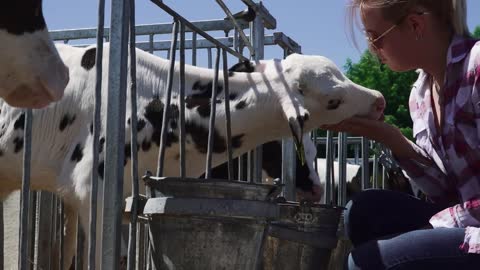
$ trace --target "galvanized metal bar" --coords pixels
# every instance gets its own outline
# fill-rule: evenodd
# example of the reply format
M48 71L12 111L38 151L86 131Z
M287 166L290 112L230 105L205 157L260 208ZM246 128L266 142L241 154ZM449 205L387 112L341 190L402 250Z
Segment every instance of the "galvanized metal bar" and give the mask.
M186 177L186 153L185 146L186 142L185 123L185 62L185 25L182 23L180 23L180 48L179 52L180 64L180 87L179 91L180 107L179 111L180 125L179 135L180 139L180 176L182 179Z
M96 38L97 30L96 26L91 28L55 30L49 32L52 39L55 40L71 40ZM196 28L206 32L211 31L228 31L236 29L231 21L222 19L217 20L197 21L189 22L196 27ZM136 33L138 36L143 35L150 35L167 34L173 31L171 23L162 23L158 24L150 24L136 25ZM247 29L250 25L246 22L241 20L237 20L242 29ZM110 28L105 28L104 37L107 39L110 34ZM196 32L190 28L187 27L185 32Z
M296 172L296 166L294 166L296 159L296 151L295 153L293 138L282 139L282 176L281 180L284 185L281 195L289 201L296 201L296 194L295 190L296 182L295 176Z
M119 269L119 264L121 228L121 217L123 200L124 156L125 130L126 94L127 70L127 43L128 31L127 27L128 17L126 10L127 0L112 0L111 15L111 22L109 64L107 107L106 146L104 188L104 199L102 241L102 270L115 270Z
M225 13L229 18L235 27L235 29L243 40L244 44L246 44L250 52L250 55L255 55L255 50L252 45L249 39L248 39L240 25L238 24L236 19L233 16L233 15L229 9L222 0L216 0L217 4L223 9Z
M130 150L131 159L132 199L133 197L132 208L132 213L130 216L129 233L127 254L127 270L134 270L136 258L135 254L137 241L136 237L137 233L138 207L139 193L138 164L137 125L138 121L137 116L137 94L136 57L136 51L135 42L136 38L135 29L135 0L129 0L128 10L129 20L128 26L129 30L129 41L130 63L130 93L131 113L130 117L131 121L130 132L130 137L131 146Z
M32 139L32 123L33 118L32 109L26 109L25 112L24 139L23 168L22 183L20 205L20 217L19 215L20 223L19 233L20 235L19 239L18 260L18 270L26 270L29 268L28 245L28 224L30 200L30 187L31 165Z
M364 190L370 188L370 182L369 161L369 141L366 137L362 137L361 139L362 153L362 180L361 182L362 186L362 190Z
M315 148L316 150L318 145L317 143L318 133L317 135L317 130L313 130L312 133L312 138ZM314 162L314 165L315 173L316 171L318 175L318 166L317 157L316 155Z
M168 72L167 83L167 93L165 99L165 104L163 113L161 134L160 141L160 145L158 161L157 166L157 176L163 176L164 166L165 153L167 134L169 123L169 109L171 102L171 97L173 85L174 70L175 64L175 59L176 55L175 50L177 42L177 38L179 29L179 20L174 20L171 46L170 64Z
M346 170L347 148L347 134L343 132L342 131L339 135L338 154L339 172L338 195L338 201L339 205L344 206L346 203Z
M155 35L151 34L149 36L149 41L148 43L149 47L148 52L152 54L154 53L154 36Z
M273 33L273 43L278 45L284 49L292 53L301 53L302 51L301 46L291 38L283 33L281 32L277 32Z
M0 201L0 228L4 228L5 221L4 216L4 205L3 201ZM4 252L4 248L1 248L0 251L0 270L3 270L5 258ZM4 229L0 229L0 243L4 243L5 239Z
M222 48L223 68L223 84L225 100L225 123L227 142L227 151L228 179L233 181L233 152L231 138L231 125L230 102L229 79L228 68L228 64L227 51Z
M197 65L197 34L198 33L194 32L192 34L191 46L192 52L192 65L195 66ZM187 49L187 45L185 44L184 45ZM185 43L187 42L186 40Z
M83 257L84 259L84 249L85 235L84 235L82 230L81 229L81 225L79 217L77 215L77 221L76 242L76 246L75 265L75 269L83 269L84 262Z
M252 29L253 31L252 36L252 40L254 51L253 59L257 61L264 59L264 44L263 40L264 36L264 26L263 21L261 16L256 16L252 24ZM254 181L258 183L262 183L262 170L263 150L263 146L258 146L254 151Z
M375 153L373 156L373 170L372 174L373 180L373 188L377 189L379 185L378 180L378 155Z
M64 237L63 230L61 230L59 234L59 240L58 238L59 244L59 259L58 257L59 263L59 269L62 270L64 269ZM60 199L59 201L59 211L58 216L60 217L59 220L59 228L64 228L65 223L64 220L63 215L64 217L64 205L62 201Z
M325 166L326 170L325 189L325 202L328 204L333 204L333 200L334 196L333 197L334 183L334 159L333 154L334 150L333 139L333 132L331 131L327 131L326 144L326 162Z
M29 223L28 230L28 255L30 259L31 262L30 269L33 270L34 263L32 262L35 262L35 254L36 238L38 235L36 231L37 227L36 218L37 220L37 191L31 191L30 194L29 218L28 225ZM54 215L50 215L50 219L51 219L55 216Z
M231 54L242 60L249 60L246 58L242 55L228 47L227 47L220 43L214 38L195 26L195 25L191 23L165 4L160 0L150 0L154 3L176 19L180 21L185 24L188 28L202 36L213 43L218 47L222 48L226 50Z
M212 52L211 48L208 48L207 51L207 66L210 70L211 69L213 65L212 62Z
M256 12L257 16L262 17L266 28L269 29L275 29L276 27L276 20L263 5L262 2L258 3L256 3L252 0L242 0L246 5L250 7Z
M161 41L151 41L154 43L150 44L150 41L141 41L136 43L136 47L145 51L163 51L170 50L171 45L171 41L163 40ZM216 45L205 39L197 39L195 50L198 49L215 48ZM275 32L274 35L269 34L265 34L263 38L264 44L265 46L280 45L276 43L275 36ZM234 47L235 39L234 37L220 37L216 39L224 45L230 47ZM190 40L186 40L185 45L185 49L194 49L194 39ZM92 44L76 44L71 46L80 47L86 47ZM179 48L177 44L177 51ZM237 45L238 48L241 45Z
M103 64L103 47L105 7L105 0L99 0L98 5L97 48L95 62L96 74L95 97L93 127L93 138L92 151L93 155L92 168L97 168L99 163L99 139L101 131L101 106L102 100L101 96ZM96 261L97 223L98 199L98 170L93 169L91 176L90 208L89 217L88 251L88 270L95 270Z
M216 100L218 84L219 73L219 69L220 55L221 48L217 48L216 51L215 65L214 74L214 78L212 86L211 104L210 108L209 129L208 139L207 154L206 161L205 178L207 179L211 178L212 158L213 152L214 136L213 136L215 129L216 105Z
M52 193L46 192L39 192L38 199L38 225L37 232L38 236L37 255L36 266L40 269L50 269L55 262L51 256L53 239L54 227L52 222L52 218L56 216L56 209L54 203L54 197ZM63 234L63 230L61 230L61 234ZM63 217L59 218L63 220Z

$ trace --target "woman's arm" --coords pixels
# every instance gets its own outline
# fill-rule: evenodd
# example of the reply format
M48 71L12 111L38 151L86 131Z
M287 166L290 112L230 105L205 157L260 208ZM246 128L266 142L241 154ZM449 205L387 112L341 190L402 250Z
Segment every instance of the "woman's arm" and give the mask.
M345 132L359 136L363 136L376 141L382 144L391 150L395 157L399 159L412 159L425 165L432 165L433 161L415 149L414 144L404 136L398 128L382 121L373 120L359 117L352 117L341 122L341 123L333 125L325 125L321 128L334 131Z
M449 202L457 198L455 194L448 194L447 190L449 190L447 178L444 172L437 166L432 157L428 155L425 151L405 137L398 128L384 122L368 119L356 117L345 120L338 124L332 125L325 125L320 128L322 128L334 131L345 132L359 136L363 136L381 143L391 150L396 160L411 180L415 182L423 192L429 196L433 200L441 202Z

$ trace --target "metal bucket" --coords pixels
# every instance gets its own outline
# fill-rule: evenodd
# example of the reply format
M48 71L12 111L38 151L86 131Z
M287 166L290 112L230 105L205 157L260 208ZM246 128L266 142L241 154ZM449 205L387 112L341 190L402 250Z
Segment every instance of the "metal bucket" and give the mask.
M180 270L203 269L207 270L224 269L256 269L261 258L262 244L266 235L269 219L278 217L278 206L270 200L279 187L272 185L267 185L221 180L210 180L167 178L147 182L153 189L162 193L162 197L148 199L143 212L148 219L152 249L151 258L153 269L160 270Z
M279 204L280 210L280 216L279 220L271 223L269 227L269 233L265 245L262 264L262 269L267 270L318 270L327 269L332 249L336 247L338 239L337 232L339 221L343 208L317 204L313 205L291 202Z

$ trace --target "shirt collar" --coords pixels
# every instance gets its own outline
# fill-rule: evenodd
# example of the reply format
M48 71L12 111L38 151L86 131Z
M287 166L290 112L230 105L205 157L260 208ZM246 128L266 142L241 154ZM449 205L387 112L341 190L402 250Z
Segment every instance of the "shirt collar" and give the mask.
M472 38L455 35L452 40L449 47L447 55L447 65L457 63L461 61L467 56L471 49L477 41L477 40Z

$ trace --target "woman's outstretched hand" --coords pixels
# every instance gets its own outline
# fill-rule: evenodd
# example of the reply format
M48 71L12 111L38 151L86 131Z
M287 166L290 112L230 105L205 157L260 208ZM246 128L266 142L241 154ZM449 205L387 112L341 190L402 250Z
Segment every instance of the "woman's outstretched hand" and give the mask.
M363 136L381 143L391 150L394 155L399 158L407 158L424 159L424 157L419 155L414 149L409 141L401 132L398 128L380 120L375 120L358 117L353 117L333 125L324 125L320 128L333 131L342 132L346 132L358 136Z

